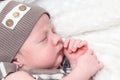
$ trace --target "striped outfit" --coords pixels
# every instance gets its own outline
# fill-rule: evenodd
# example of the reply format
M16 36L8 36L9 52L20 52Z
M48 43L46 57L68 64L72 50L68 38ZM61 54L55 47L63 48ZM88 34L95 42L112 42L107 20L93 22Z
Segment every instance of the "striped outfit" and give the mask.
M62 78L66 75L70 73L71 69L68 61L64 59L64 62L63 60L62 64L59 69L40 69L27 71L31 76L37 80L58 80ZM5 62L0 62L0 80L4 80L5 77L12 73L16 72L17 71L21 71L19 70L18 70L16 65L11 63Z

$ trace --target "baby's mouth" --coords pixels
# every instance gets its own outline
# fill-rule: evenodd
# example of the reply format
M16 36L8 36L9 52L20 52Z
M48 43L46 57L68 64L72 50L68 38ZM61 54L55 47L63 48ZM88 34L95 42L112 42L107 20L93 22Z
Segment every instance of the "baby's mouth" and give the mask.
M57 48L56 46L56 51L58 54L62 54L63 52L63 45L62 44L58 44Z
M61 45L61 47L59 49L59 53L62 54L63 54L63 45Z

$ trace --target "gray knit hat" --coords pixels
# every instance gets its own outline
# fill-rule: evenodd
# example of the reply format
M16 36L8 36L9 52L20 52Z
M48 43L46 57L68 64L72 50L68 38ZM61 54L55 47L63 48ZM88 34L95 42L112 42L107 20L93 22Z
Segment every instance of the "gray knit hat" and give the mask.
M39 19L41 15L47 13L45 14L49 14L42 8L31 4L27 4L14 1L10 1L1 12L0 15L0 62L11 62L13 58L21 47L31 32L34 26Z

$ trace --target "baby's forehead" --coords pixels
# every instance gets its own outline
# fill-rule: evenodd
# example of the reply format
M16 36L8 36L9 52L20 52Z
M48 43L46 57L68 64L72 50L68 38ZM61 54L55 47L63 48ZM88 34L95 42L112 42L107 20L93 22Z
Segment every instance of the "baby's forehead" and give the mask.
M47 14L43 14L39 19L37 23L35 25L33 29L33 31L37 31L42 33L49 30L50 29L54 29L54 28L53 24L52 24L50 19L48 15Z

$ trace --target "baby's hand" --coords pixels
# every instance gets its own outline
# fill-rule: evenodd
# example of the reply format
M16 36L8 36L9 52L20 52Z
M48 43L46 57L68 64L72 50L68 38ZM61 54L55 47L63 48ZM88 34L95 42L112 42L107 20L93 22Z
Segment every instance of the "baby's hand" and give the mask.
M87 51L84 55L80 56L78 60L77 67L75 67L79 69L77 70L81 70L83 73L81 74L89 78L93 77L98 71L100 71L101 68L103 68L103 64L96 59L98 58L94 55L92 50L87 50Z
M76 63L77 63L78 58L86 52L88 48L87 43L88 42L80 40L70 39L66 39L64 43L64 53L66 57L67 57L70 62L72 69L74 68ZM73 66L73 64L74 64L74 65Z
M78 61L75 68L69 73L71 74L69 74L65 77L62 79L60 80L91 80L91 76L92 78L103 66L103 64L97 60L96 56L95 56L91 50L87 50L85 54L81 55L78 59Z
M87 46L87 42L85 41L79 40L81 39L75 40L77 39L71 39L69 38L65 40L64 45L65 50L66 48L67 53L75 53L75 52L79 50L77 49L81 49L85 48L86 50Z

